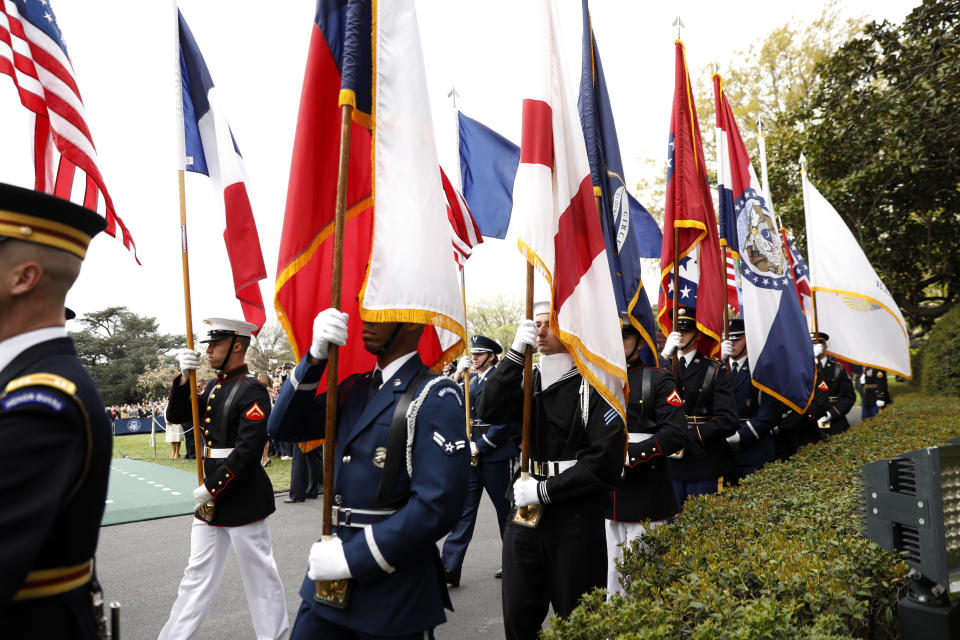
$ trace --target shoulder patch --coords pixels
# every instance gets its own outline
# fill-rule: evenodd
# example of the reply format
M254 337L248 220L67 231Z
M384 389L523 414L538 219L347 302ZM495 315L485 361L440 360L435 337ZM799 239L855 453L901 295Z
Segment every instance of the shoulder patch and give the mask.
M27 387L40 386L52 387L72 396L76 391L76 385L69 380L58 375L45 373L33 373L13 380L7 384L4 392L8 394L20 389Z
M457 440L457 441L445 439L443 435L435 431L433 434L433 440L440 448L445 455L452 456L458 451L464 449L466 446L466 440Z
M265 418L265 414L260 407L259 402L255 402L245 413L244 416L248 419L253 421L257 421L261 420Z
M42 405L58 413L64 408L65 404L63 398L42 389L30 388L32 389L24 389L5 396L0 402L0 406L4 410L9 411L17 408L23 405Z
M464 406L463 400L461 398L460 392L449 386L443 386L438 392L438 397L442 398L447 395L453 395L456 400L460 406Z
M678 393L676 389L673 389L671 393L667 396L666 401L668 404L679 407L683 407L683 402Z

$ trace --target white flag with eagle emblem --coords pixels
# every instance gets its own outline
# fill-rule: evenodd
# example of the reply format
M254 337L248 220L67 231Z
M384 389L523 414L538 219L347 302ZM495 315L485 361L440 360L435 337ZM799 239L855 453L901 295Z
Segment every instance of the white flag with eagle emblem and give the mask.
M811 288L815 296L819 330L829 335L828 353L852 363L887 370L906 378L912 377L909 347L909 335L899 307L875 271L852 233L834 208L809 181L804 169L802 176Z

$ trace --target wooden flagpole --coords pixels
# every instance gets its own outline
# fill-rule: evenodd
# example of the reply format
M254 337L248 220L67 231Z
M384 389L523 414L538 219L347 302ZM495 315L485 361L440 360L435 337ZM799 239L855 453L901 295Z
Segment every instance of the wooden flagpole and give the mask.
M185 171L181 169L178 173L182 266L182 271L184 294L186 333L186 345L188 349L193 350L194 346L192 323L192 313L189 270L184 175ZM189 378L193 434L196 456L198 486L204 482L203 450L203 443L200 435L198 398L196 382L196 371L190 371Z
M469 367L464 370L463 378L465 405L465 415L467 439L468 443L472 442L471 395L470 397ZM460 271L461 287L462 299L466 322L466 316L467 310L465 292L465 266L461 264ZM470 465L474 467L478 466L479 461L477 455L471 455Z
M525 350L524 357L522 428L522 433L520 463L521 470L520 479L525 480L529 478L529 468L533 387L532 383L533 367L533 348L528 346ZM526 267L525 319L533 320L534 272L533 264L528 260ZM536 526L540 513L539 507L535 505L518 508L514 522L528 526Z

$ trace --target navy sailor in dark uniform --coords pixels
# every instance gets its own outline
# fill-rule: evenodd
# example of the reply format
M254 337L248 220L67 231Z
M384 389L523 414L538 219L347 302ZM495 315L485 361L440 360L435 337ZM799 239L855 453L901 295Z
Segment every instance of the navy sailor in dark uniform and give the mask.
M474 530L479 503L484 490L490 498L496 513L501 539L509 516L510 505L507 496L511 478L511 459L519 456L519 452L512 440L509 425L492 425L477 418L477 407L483 394L487 380L494 370L502 347L493 339L480 335L474 335L471 340L472 371L469 375L470 408L472 424L470 445L472 457L476 456L477 464L471 468L467 489L467 496L460 519L444 542L441 555L448 585L455 587L459 585L464 558Z
M248 371L245 355L256 326L242 321L220 318L204 319L208 327L204 341L210 366L218 371L217 378L209 380L199 401L201 434L203 438L204 482L193 492L197 507L213 501L213 515L209 522L197 515L192 524L190 557L168 620L160 633L158 640L193 638L212 603L224 571L230 547L235 550L257 639L284 639L289 628L284 591L273 553L268 516L275 511L273 487L260 462L266 439L266 426L271 407L267 388ZM183 349L178 356L182 373L173 381L165 419L173 423L193 423L189 387L189 372L200 367L199 352Z
M775 459L775 449L773 432L789 409L771 395L762 392L753 385L749 363L743 318L731 318L728 322L728 340L721 343L721 358L730 361L729 377L736 404L738 430L726 438L736 462L736 476L741 478L753 473L766 463Z
M311 640L318 638L433 638L432 629L445 621L444 607L452 610L436 542L453 527L461 513L466 495L470 449L466 440L463 397L460 388L448 377L435 375L422 363L416 350L425 325L399 322L364 322L362 334L365 349L378 357L375 370L350 376L339 383L337 440L334 473L334 537L314 543L309 552L307 573L300 591L302 601L290 639ZM326 393L317 394L318 384L325 370L329 345L347 343L347 315L329 308L315 318L312 346L282 387L269 422L270 437L295 442L325 438ZM339 609L315 601L316 580L338 580L351 577L353 585L345 608ZM393 423L405 428L399 440L388 439ZM398 403L410 401L409 410L394 418Z
M503 537L503 574L502 597L505 633L507 640L536 639L551 604L556 615L569 616L583 594L606 583L604 512L608 493L621 474L625 457L626 437L624 424L618 412L582 378L565 346L550 328L550 302L539 302L534 306L535 320L522 320L510 351L488 380L478 408L480 419L497 425L522 422L524 353L528 346L537 348L542 356L533 373L533 405L531 409L530 476L513 482L514 503L519 507L541 504L542 515L535 529L509 521Z
M66 638L87 640L100 637L102 607L96 608L92 599L96 588L92 566L105 504L112 447L111 429L99 394L65 330L64 298L79 274L91 237L105 228L105 220L96 213L55 197L0 183L0 436L3 440L0 459L0 635L11 638Z
M608 598L623 592L616 563L623 556L623 547L637 539L643 548L642 537L647 531L665 522L679 511L665 457L683 448L686 440L686 420L682 409L683 403L670 372L664 369L644 366L639 356L641 337L637 329L626 320L621 331L628 370L629 395L627 409L628 448L622 477L616 484L606 511L607 579Z
M683 450L677 452L668 462L678 503L681 508L687 497L721 492L725 483L729 484L730 475L736 465L724 439L736 432L737 426L734 400L729 379L719 361L706 357L698 351L696 345L701 332L697 329L695 308L682 306L678 311L677 329L668 336L662 355L666 358L675 357L679 359L677 385L684 402L684 412L687 418L687 443Z

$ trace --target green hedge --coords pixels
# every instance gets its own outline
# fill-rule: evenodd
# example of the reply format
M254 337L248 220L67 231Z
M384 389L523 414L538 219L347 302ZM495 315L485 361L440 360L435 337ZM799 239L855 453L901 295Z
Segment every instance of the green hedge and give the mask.
M925 394L945 394L960 397L960 305L952 309L941 318L930 332L923 350L922 385Z
M960 414L960 399L922 396L906 385L891 385L897 403L876 418L826 442L806 447L787 463L773 463L724 494L691 500L676 524L659 528L648 539L657 552L652 557L629 549L623 562L627 595L605 603L605 590L591 592L567 620L553 619L553 627L542 634L544 639L648 640L664 638L725 639L785 639L897 638L896 604L906 585L906 564L860 535L858 465L945 441L959 434L954 416Z

